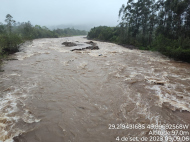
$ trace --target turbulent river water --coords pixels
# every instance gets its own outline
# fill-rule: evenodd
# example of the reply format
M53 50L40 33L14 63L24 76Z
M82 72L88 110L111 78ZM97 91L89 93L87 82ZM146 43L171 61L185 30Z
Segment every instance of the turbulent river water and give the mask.
M174 138L175 135L170 134L171 130L176 130L176 134L180 137L179 141L183 141L189 135L190 129L190 64L171 60L155 52L132 50L110 43L94 41L99 46L100 50L92 50L70 51L76 48L84 48L88 46L87 41L84 37L71 37L51 39L37 39L22 45L22 50L11 57L19 60L5 61L3 67L4 72L0 72L0 142L8 142L12 141L19 142L106 142L129 141L155 141L152 136L158 136L157 141L171 141L167 138ZM66 41L76 42L77 46L73 47L65 47L62 43ZM151 132L157 123L160 133L152 134ZM165 127L167 123L171 128Z

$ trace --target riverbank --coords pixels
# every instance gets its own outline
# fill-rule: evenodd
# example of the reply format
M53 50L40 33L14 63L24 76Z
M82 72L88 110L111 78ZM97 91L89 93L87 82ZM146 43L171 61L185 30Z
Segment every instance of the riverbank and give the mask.
M124 30L126 33L127 29L127 26L125 30L120 27L116 27L98 26L100 27L96 27L92 28L88 34L88 39L96 40L115 43L131 49L136 49L152 51L157 51L168 57L176 60L177 61L182 61L190 63L190 50L189 46L190 41L188 37L184 38L180 37L181 38L175 38L171 39L162 34L158 35L154 35L153 37L142 35L141 36L143 37L136 37L128 36L131 34L127 33L123 34ZM151 43L150 41L151 38Z

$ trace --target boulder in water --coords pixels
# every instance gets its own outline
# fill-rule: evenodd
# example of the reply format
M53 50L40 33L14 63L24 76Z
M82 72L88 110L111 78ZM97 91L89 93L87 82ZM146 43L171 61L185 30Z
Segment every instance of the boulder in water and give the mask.
M72 42L63 42L62 45L64 45L68 47L77 46L77 44Z

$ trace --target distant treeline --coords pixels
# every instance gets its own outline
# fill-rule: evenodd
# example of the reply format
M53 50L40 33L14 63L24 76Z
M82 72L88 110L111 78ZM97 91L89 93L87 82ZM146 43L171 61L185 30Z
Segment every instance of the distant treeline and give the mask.
M39 38L56 38L64 36L84 35L88 35L86 31L77 30L68 28L66 29L57 29L52 31L48 29L48 28L44 26L42 27L38 25L33 26L30 22L26 22L20 23L21 22L16 22L10 14L7 14L5 20L6 24L4 24L0 22L0 59L7 55L11 53L17 52L19 49L19 45L25 41Z
M121 19L120 24L116 27L110 27L102 26L93 28L88 34L88 38L113 42L121 44L130 44L139 47L139 49L160 51L162 53L170 57L181 60L185 61L190 62L190 1L188 0L137 0L138 1L131 0L127 0L127 6L123 5L119 11L119 15Z
M53 30L53 32L57 34L59 36L68 36L83 35L87 35L87 31L74 29L69 28L63 29L58 29L60 28Z

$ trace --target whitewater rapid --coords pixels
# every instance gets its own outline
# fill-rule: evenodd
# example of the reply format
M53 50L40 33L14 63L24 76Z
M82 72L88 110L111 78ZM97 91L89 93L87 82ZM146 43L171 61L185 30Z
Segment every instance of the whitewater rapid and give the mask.
M140 140L144 137L149 137L147 141L151 141L150 129L146 126L153 124L173 124L175 127L178 123L184 126L190 124L190 64L175 61L155 52L136 50L131 50L112 43L94 41L100 49L98 50L84 50L70 51L76 48L78 49L88 47L87 39L81 36L76 37L70 37L50 39L37 39L22 45L21 51L10 57L18 60L4 61L3 69L5 71L0 74L0 141L11 142L9 141L28 142L115 142L117 138L128 137ZM123 129L119 126L126 126L129 124L133 125L138 124L145 127L133 129L127 128ZM184 127L181 131L183 137L189 136L190 127ZM66 41L77 43L77 47L65 47L62 43ZM166 128L161 128L159 133L155 136L162 136L162 132L170 131ZM170 141L166 139L159 141Z

